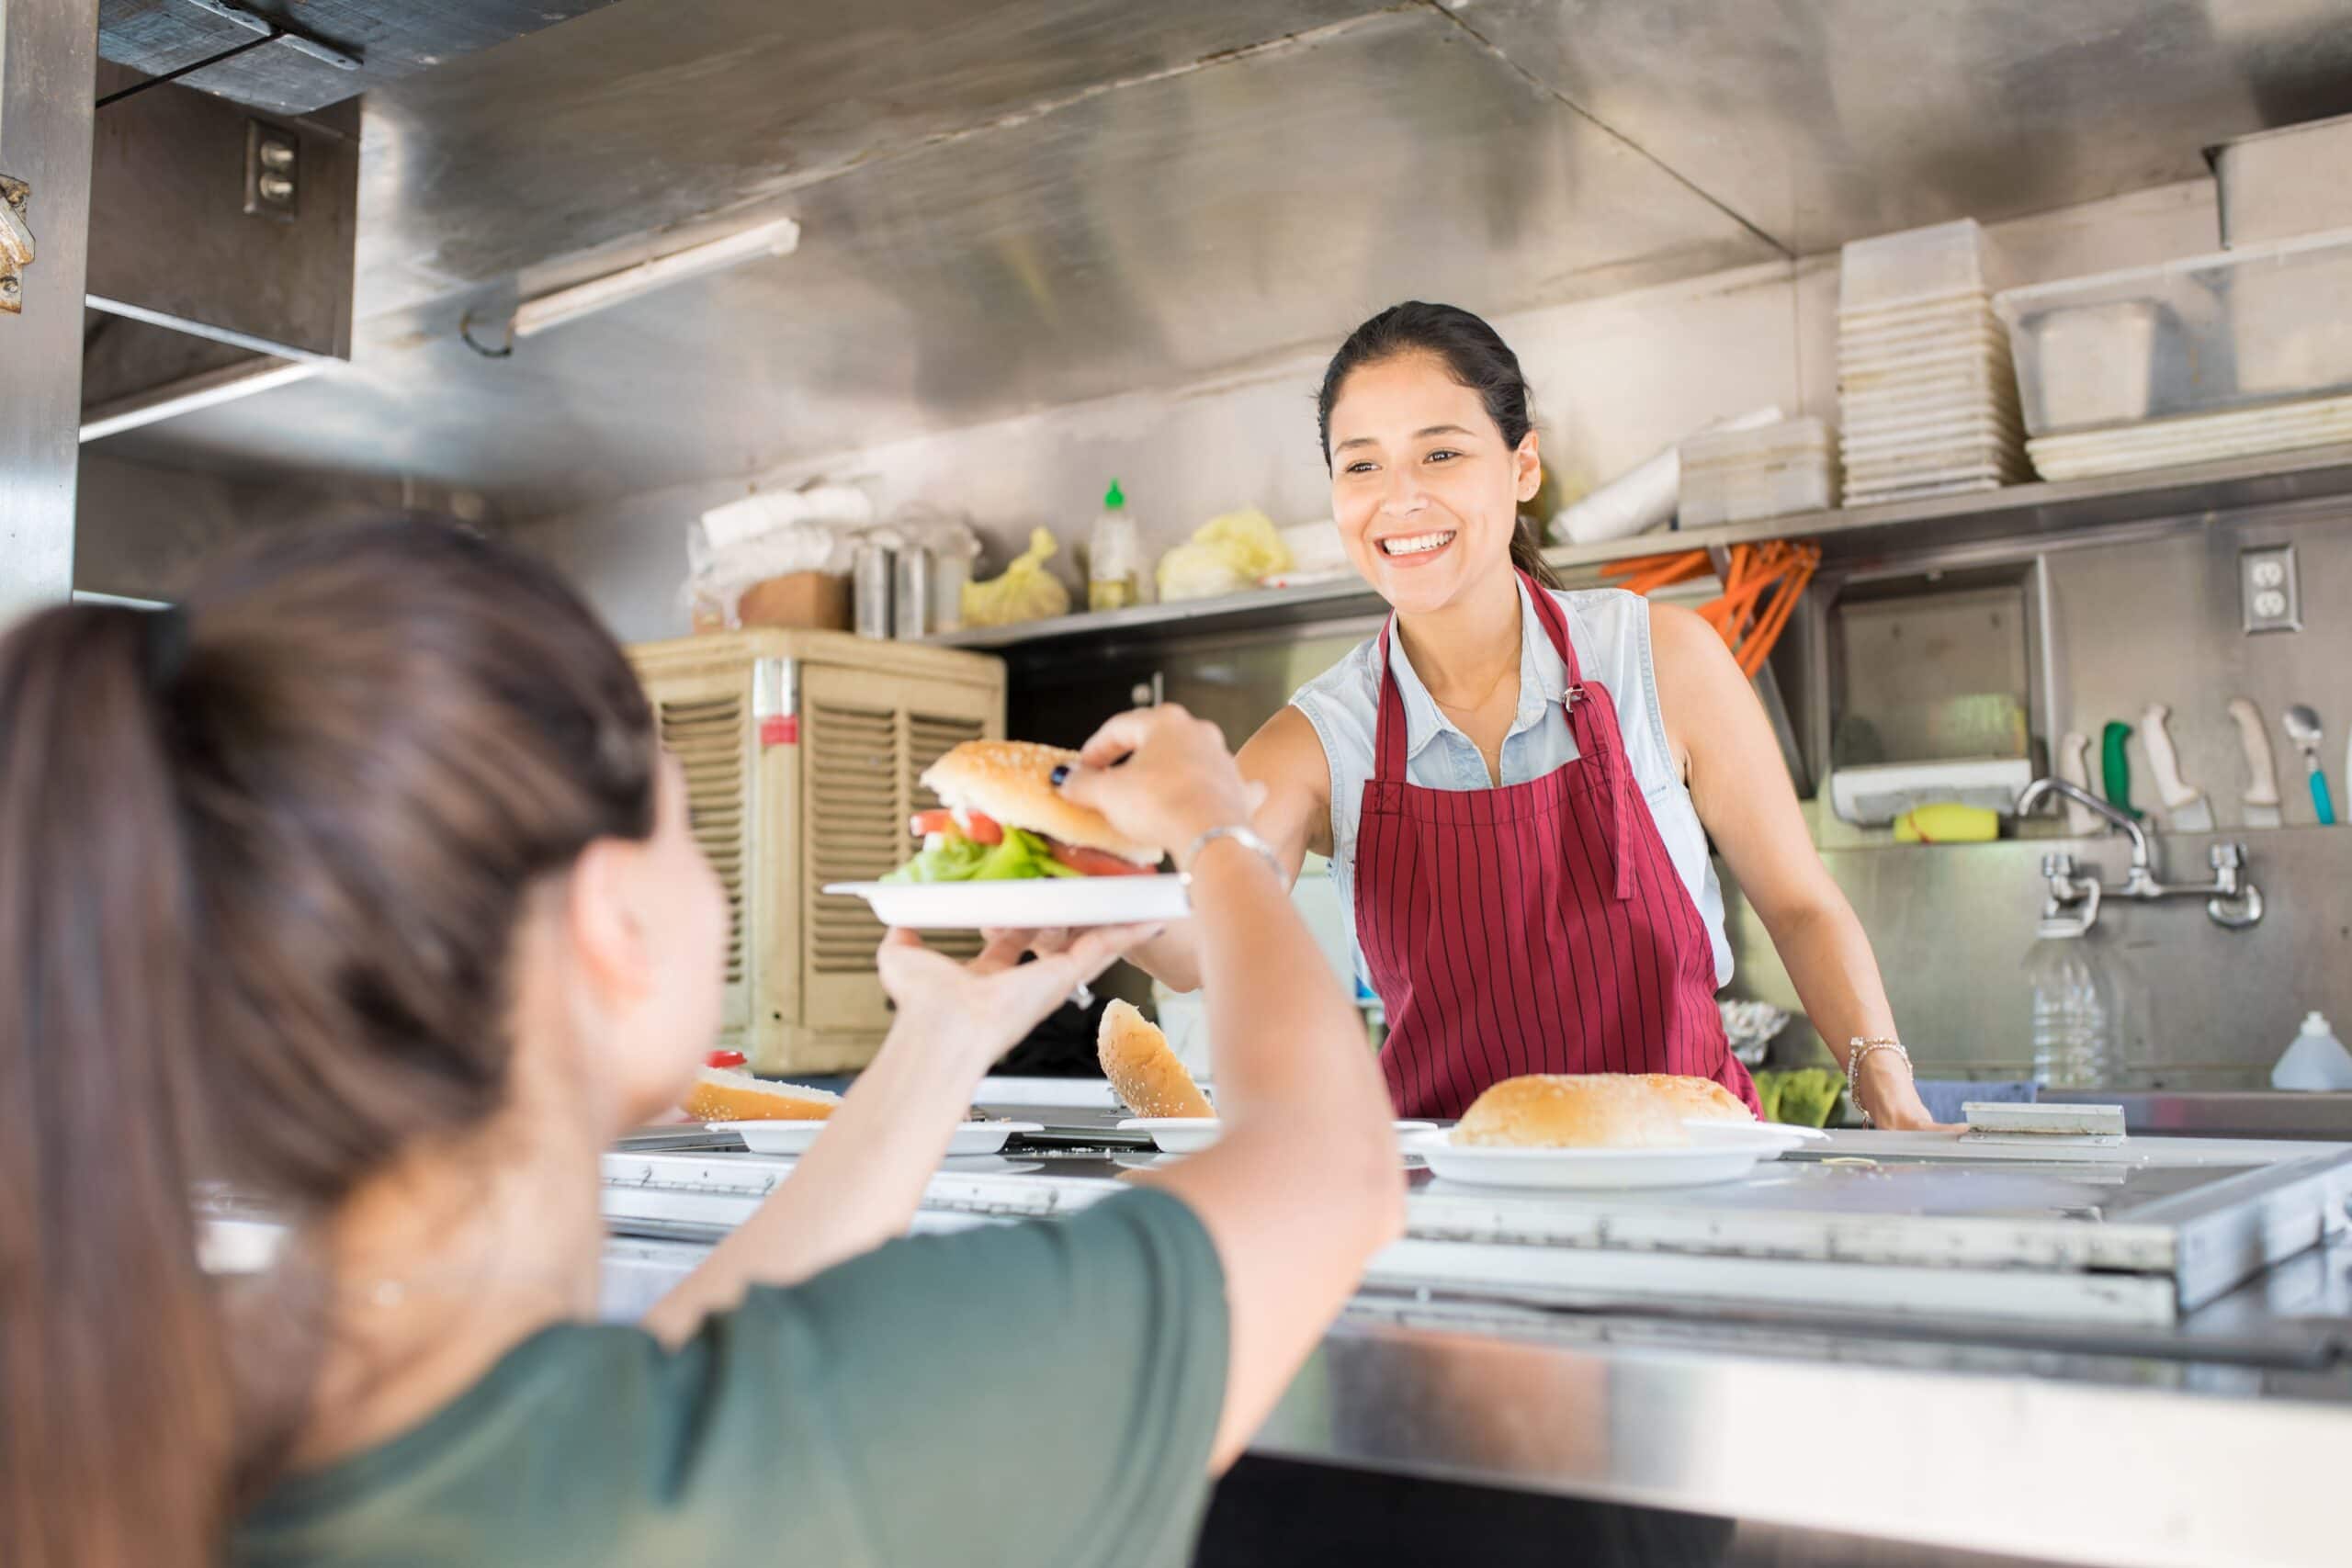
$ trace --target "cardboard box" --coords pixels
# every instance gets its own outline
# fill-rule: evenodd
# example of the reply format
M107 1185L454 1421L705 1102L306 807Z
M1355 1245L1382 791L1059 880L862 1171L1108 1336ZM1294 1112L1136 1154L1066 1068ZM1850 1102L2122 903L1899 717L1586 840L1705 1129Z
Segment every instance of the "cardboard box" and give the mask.
M851 578L812 571L789 574L764 580L745 590L739 600L737 620L741 626L841 630L848 630L852 623Z

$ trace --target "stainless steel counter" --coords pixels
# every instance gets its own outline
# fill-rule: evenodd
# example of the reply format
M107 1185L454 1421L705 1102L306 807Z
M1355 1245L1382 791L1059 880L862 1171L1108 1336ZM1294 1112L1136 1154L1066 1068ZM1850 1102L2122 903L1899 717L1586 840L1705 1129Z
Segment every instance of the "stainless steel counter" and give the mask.
M2120 1564L2335 1563L2352 1534L2334 1500L2352 1438L2352 1252L2341 1226L2352 1149L2136 1139L2092 1181L2114 1190L2091 1211L2043 1209L2011 1172L2052 1179L2049 1159L2007 1155L2001 1197L1961 1215L1924 1213L1915 1198L1875 1230L1820 1209L1813 1239L1785 1231L1793 1256L1771 1258L1745 1233L1727 1249L1702 1239L1734 1200L1694 1191L1688 1205L1538 1201L1490 1220L1418 1175L1411 1237L1383 1259L1253 1445L1264 1454L1735 1517L1761 1524L2059 1561ZM1896 1261L1941 1235L1977 1257L1909 1277L2011 1278L2023 1297L2073 1276L2086 1285L2154 1277L2159 1261L2143 1245L2153 1217L2188 1215L2178 1250L2202 1253L2220 1237L2193 1211L2222 1209L2251 1168L2273 1194L2296 1183L2325 1203L2328 1242L2280 1233L2245 1282L2175 1313L2058 1318L2004 1311L1967 1292L1857 1308L1815 1290L1779 1301L1748 1287L1800 1265L1863 1283L1884 1269L1853 1247L1875 1235ZM789 1172L789 1162L724 1154L622 1152L607 1158L607 1311L634 1314ZM916 1228L930 1231L1066 1212L1116 1190L1115 1176L1149 1156L1062 1147L949 1164L934 1180ZM1641 1290L1629 1274L1648 1253L1674 1278L1709 1268L1713 1295ZM1896 1165L1912 1146L1899 1135L1841 1136L1835 1153ZM2131 1169L2168 1173L2137 1209L2125 1201L2116 1159ZM1549 1270L1516 1284L1487 1265L1512 1247ZM2074 1222L2085 1248L2049 1250L2048 1226ZM2284 1220L2275 1202L2260 1199L2246 1213Z
M2131 1134L2178 1137L2352 1141L2352 1093L2293 1093L2278 1091L2140 1091L2043 1089L2038 1097L2044 1102L2118 1104L2124 1108L2127 1129Z

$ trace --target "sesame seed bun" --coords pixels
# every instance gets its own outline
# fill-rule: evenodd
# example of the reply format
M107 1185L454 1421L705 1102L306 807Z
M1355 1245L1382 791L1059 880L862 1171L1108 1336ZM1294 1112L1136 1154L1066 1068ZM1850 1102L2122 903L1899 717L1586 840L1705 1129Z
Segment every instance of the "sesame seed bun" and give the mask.
M1098 1034L1098 1060L1118 1096L1138 1118L1213 1118L1216 1113L1167 1043L1164 1033L1126 1001L1114 999L1106 1006Z
M1453 1132L1453 1143L1484 1146L1583 1147L1678 1147L1690 1143L1686 1119L1753 1122L1748 1107L1722 1086L1705 1078L1663 1075L1532 1075L1507 1079L1491 1086L1469 1107Z
M1146 868L1159 864L1161 851L1124 838L1099 812L1067 800L1054 784L1052 775L1057 766L1077 767L1080 758L1076 751L1023 741L984 740L958 744L924 772L921 780L947 807L977 810L1002 825L1058 839L1068 844L1103 852Z
M824 1090L756 1077L734 1069L704 1067L681 1105L688 1118L708 1122L779 1120L826 1120L839 1105L841 1097Z

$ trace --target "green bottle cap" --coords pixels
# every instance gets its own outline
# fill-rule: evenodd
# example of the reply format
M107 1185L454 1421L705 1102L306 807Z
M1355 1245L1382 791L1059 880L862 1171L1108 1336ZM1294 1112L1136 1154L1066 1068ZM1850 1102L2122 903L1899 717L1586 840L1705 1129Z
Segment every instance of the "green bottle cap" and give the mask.
M1104 498L1104 509L1115 511L1123 509L1125 503L1125 498L1118 481L1114 479Z

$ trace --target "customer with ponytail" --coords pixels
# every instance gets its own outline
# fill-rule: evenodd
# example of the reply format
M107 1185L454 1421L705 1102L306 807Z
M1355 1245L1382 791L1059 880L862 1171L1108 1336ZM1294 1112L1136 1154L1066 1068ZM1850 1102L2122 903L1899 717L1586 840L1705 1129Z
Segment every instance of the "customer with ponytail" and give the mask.
M600 1151L682 1093L717 1030L727 910L688 829L683 785L623 654L548 571L475 537L433 526L390 525L279 538L221 567L171 613L73 604L35 614L0 639L0 1561L12 1568L209 1568L214 1564L1155 1562L1182 1556L1209 1476L1238 1452L1402 1214L1385 1100L1344 996L1295 978L1321 967L1276 874L1228 839L1210 838L1192 870L1194 900L1225 935L1204 944L1227 1134L1216 1150L1065 1222L896 1242L989 1062L1136 932L1101 933L1058 957L1017 968L1005 943L964 966L895 936L880 955L897 1027L794 1176L639 1327L597 1325ZM1213 729L1168 710L1117 720L1078 786L1130 837L1182 847L1247 818L1246 789ZM266 1272L231 1278L205 1270L202 1216L226 1194L268 1212L288 1238Z

